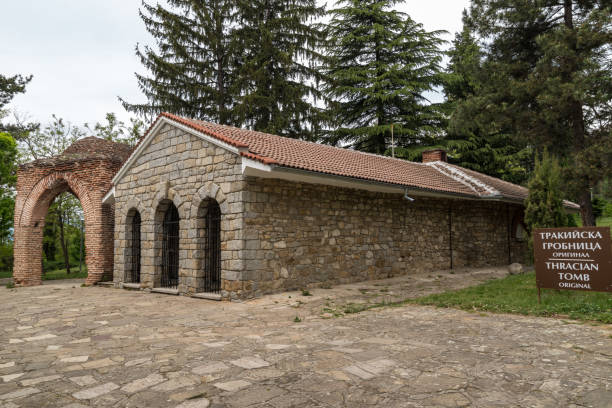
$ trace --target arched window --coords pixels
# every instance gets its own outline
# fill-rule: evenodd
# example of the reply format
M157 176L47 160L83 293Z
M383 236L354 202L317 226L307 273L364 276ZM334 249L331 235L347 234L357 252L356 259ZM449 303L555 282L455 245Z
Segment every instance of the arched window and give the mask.
M162 227L162 252L160 284L164 288L178 288L179 270L179 215L176 206L172 203L170 203L164 215Z
M141 218L139 212L133 209L128 212L126 225L127 229L127 249L126 265L125 283L140 283L141 261Z
M200 291L211 293L218 293L221 289L221 213L219 205L216 200L211 199L203 201L199 209L199 216L200 220L199 224L201 227L199 232L202 261L202 265L201 282L197 282Z

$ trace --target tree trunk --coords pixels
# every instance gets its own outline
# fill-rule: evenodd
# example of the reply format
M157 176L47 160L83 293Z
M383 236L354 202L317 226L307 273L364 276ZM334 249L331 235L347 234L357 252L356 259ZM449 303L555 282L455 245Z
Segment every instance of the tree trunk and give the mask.
M596 226L596 221L591 200L591 192L589 188L585 187L580 195L579 203L581 207L580 211L581 215L582 221L583 226Z
M569 102L570 106L570 123L573 135L574 153L577 154L583 151L585 147L585 131L584 115L581 101L572 98ZM583 226L595 226L596 221L594 215L591 199L590 181L586 175L578 175L581 179L578 201L581 207L581 216ZM572 56L566 57L564 62L565 68L563 78L565 82L570 82L572 74L579 69L576 55ZM573 0L564 0L564 23L567 29L574 30L573 17ZM569 46L575 54L577 49L576 38L576 34L570 38L572 42Z
M60 228L60 237L62 250L67 274L70 274L70 262L67 249L67 245L65 241L64 232L63 215L61 210L59 211L58 212L58 220Z

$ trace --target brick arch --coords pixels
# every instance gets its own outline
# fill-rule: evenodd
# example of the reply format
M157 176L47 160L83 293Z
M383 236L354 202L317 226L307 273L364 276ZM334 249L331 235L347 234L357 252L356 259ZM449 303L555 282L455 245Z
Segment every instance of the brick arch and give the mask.
M93 284L112 277L113 267L114 225L114 204L103 204L102 199L112 186L112 178L129 153L130 147L93 137L89 137L77 141L59 156L37 160L20 166L17 172L17 180L14 219L14 269L13 276L16 285L23 286L38 285L42 283L42 242L44 221L51 203L60 193L69 192L75 195L80 202L83 209L85 224L85 259L88 269L87 284Z
M93 214L92 208L93 204L88 192L88 187L81 180L69 173L65 172L53 172L39 180L31 190L27 196L19 214L15 215L19 217L15 226L28 226L42 221L46 217L49 207L55 198L60 194L64 192L69 192L75 195L82 206L86 223L91 222L89 219Z

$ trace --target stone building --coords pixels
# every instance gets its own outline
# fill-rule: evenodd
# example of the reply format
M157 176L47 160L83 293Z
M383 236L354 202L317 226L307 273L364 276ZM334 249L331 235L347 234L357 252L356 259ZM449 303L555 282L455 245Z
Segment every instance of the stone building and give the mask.
M522 236L523 201L528 193L525 188L447 163L445 152L437 150L424 153L422 164L183 118L168 114L161 114L112 178L112 186L100 203L101 208L114 209L114 234L113 279L116 285L209 298L244 298L277 291L382 278L429 270L506 264L523 261L526 246Z

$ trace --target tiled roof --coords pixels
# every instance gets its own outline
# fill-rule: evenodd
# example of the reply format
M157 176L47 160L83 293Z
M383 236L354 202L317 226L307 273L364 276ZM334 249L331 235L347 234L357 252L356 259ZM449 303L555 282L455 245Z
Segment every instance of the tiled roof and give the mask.
M434 192L455 194L475 198L503 199L522 202L527 196L528 190L523 187L461 167L442 162L418 163L341 148L283 137L270 134L196 120L188 119L162 112L162 116L189 127L240 149L243 156L267 164L310 171L325 174L378 182Z

